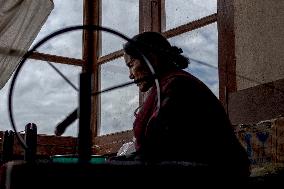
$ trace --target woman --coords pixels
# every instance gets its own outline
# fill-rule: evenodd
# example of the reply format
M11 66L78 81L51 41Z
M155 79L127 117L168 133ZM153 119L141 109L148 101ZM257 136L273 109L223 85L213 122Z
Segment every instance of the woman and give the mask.
M182 51L181 49L171 45L161 34L154 32L146 32L132 37L133 42L127 42L124 46L124 58L130 73L130 79L136 80L140 91L147 92L147 97L144 102L137 115L133 127L136 140L136 159L152 162L169 161L187 161L201 163L214 167L227 173L229 172L235 175L249 176L249 161L245 151L234 134L231 124L222 105L218 99L204 83L189 73L182 70L188 66L189 62L187 58L181 55ZM154 77L158 79L160 86L160 92L161 102L159 108L157 102L157 89L154 81ZM150 70L143 58L142 54L147 58L155 70L155 75L151 74Z

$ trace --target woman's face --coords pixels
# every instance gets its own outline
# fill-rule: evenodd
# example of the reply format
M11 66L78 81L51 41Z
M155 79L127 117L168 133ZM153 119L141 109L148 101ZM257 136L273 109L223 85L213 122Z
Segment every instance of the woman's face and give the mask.
M138 59L133 58L129 55L128 54L124 54L124 58L127 66L129 69L129 78L135 80L141 79L147 77L149 77L151 74L147 65ZM145 92L149 90L153 83L153 81L148 79L149 80L145 80L138 83L137 84L138 87L141 92Z

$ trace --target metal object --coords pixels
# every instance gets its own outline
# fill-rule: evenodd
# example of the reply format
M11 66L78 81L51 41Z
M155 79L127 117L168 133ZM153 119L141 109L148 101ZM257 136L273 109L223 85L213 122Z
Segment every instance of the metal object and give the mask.
M14 133L11 129L10 131L6 130L4 133L3 137L3 141L2 148L3 149L2 154L2 159L3 163L7 162L13 159L13 154L14 138Z

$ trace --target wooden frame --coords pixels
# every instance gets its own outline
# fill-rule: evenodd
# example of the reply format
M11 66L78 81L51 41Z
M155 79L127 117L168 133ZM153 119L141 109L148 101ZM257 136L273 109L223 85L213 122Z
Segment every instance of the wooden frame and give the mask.
M88 31L84 30L83 35L83 56L84 64L82 65L83 71L92 73L93 79L92 88L93 86L93 92L96 92L100 90L100 67L98 63L98 57L100 56L101 46L101 40L100 33L102 32L96 31ZM89 0L84 0L84 25L101 25L101 0L95 0L97 1ZM100 115L99 117L100 111L100 97L97 95L92 97L91 119L91 123L92 135L93 137L97 136L97 131Z
M45 53L33 52L31 56L29 58L37 60L47 61L52 62L64 64L70 65L81 66L84 64L84 61L81 59L70 58L61 56L47 54Z

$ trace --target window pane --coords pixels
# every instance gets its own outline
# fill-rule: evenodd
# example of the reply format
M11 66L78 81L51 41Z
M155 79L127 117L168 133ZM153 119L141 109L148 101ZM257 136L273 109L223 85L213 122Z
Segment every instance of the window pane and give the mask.
M102 0L102 26L108 27L112 29L116 30L129 37L131 37L139 32L139 0ZM118 37L108 33L102 31L102 55L105 55L120 49L122 48L122 45L125 41Z
M203 1L197 0L165 0L166 28L164 29L168 30L187 23L201 18L217 12L217 0L201 0Z
M134 111L138 106L139 100L138 89L136 85L132 85L130 86L118 89L105 93L101 94L101 126L99 130L99 135L102 135L122 131L128 130L132 129L132 125L134 120ZM102 90L116 85L125 83L130 81L128 69L125 64L123 58L119 58L111 62L106 63L101 66L101 88Z
M69 26L78 25L83 25L83 1L73 0L53 0L54 4L54 8L42 28L34 42L33 45L44 37L58 30ZM82 31L81 31L76 31L65 33L52 39L48 41L41 47L37 50L40 52L62 56L82 59Z
M40 61L28 60L18 76L13 95L13 109L16 126L18 131L23 131L27 123L35 123L38 127L38 134L44 134L53 135L55 127L61 121L78 106L78 93L69 85L46 63ZM8 114L7 101L8 103L8 90L10 87L10 80L0 92L0 112L1 116L0 123L0 130L12 130L9 119ZM80 72L81 68L73 66L67 65L54 64L57 68L71 80L74 85L78 86L78 75ZM64 136L77 136L77 123L74 123L65 131Z
M175 37L168 39L172 44L177 46L183 49L184 55L190 59L191 63L186 70L194 75L204 82L214 93L218 98L219 94L219 88L218 65L218 41L217 24L213 23L202 28L191 31ZM207 63L209 65L203 65Z

